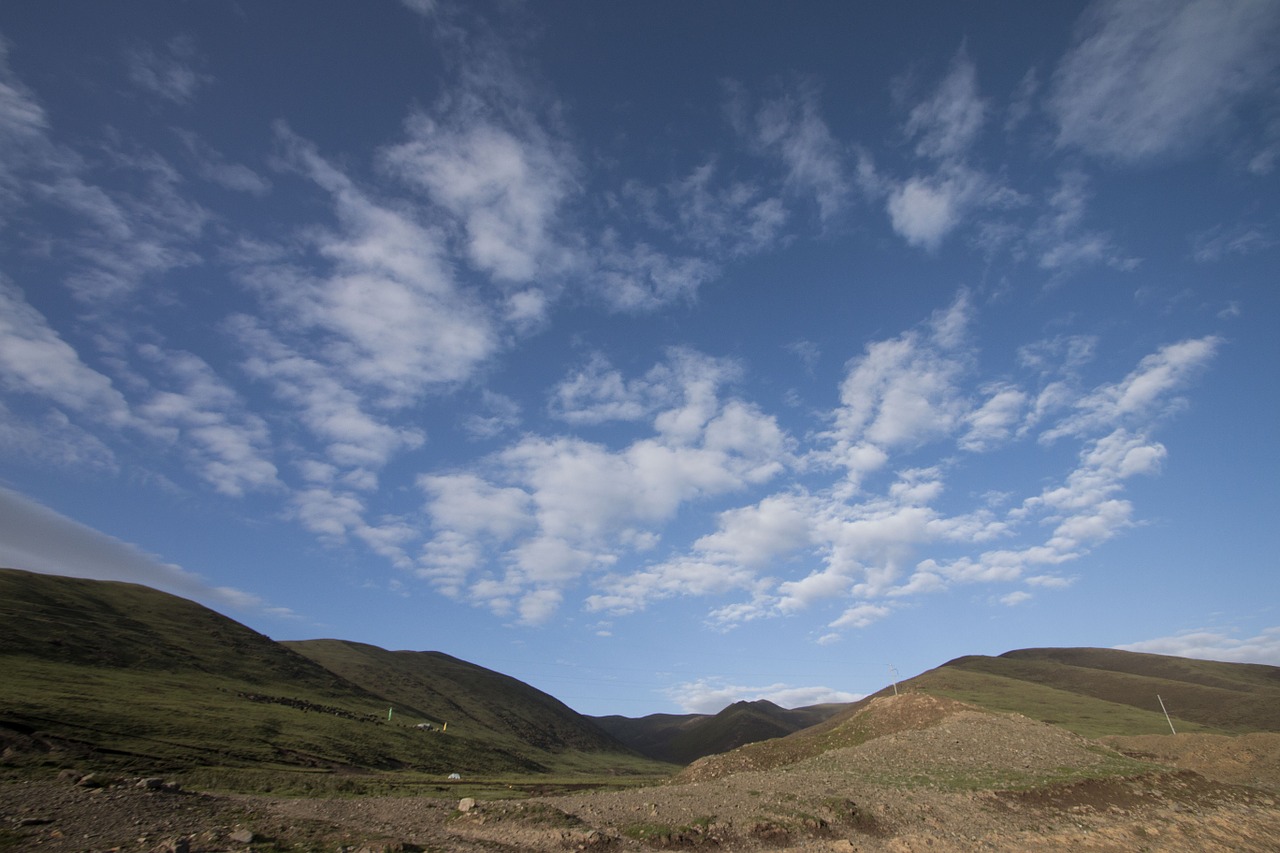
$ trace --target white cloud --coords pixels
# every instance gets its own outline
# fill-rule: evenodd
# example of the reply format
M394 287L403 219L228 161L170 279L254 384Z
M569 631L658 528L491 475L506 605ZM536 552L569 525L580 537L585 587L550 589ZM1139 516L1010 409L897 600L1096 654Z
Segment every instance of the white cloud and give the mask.
M1032 599L1033 595L1025 591L1018 590L1007 594L1000 597L999 601L1003 605L1011 607L1022 604Z
M46 136L49 123L47 114L34 95L12 72L8 65L8 43L0 36L0 203L0 217L5 217L16 204L16 197L21 194L21 173L28 169L51 160L50 146Z
M200 88L212 82L212 77L196 70L195 65L198 59L194 40L187 36L176 36L167 43L163 52L158 52L149 47L138 47L128 52L129 79L138 86L176 104L187 104L191 102Z
M954 59L950 70L930 97L916 105L909 114L905 129L907 137L916 139L916 153L920 156L946 160L964 156L977 138L985 119L986 105L978 93L976 69L963 49Z
M461 574L480 564L475 555L491 552L502 573L479 578L470 585L472 599L505 609L532 590L558 589L585 573L609 570L622 555L632 555L654 547L656 527L672 519L683 505L767 482L781 471L789 453L789 440L772 418L740 400L720 400L718 389L737 369L732 365L685 350L672 350L666 362L645 375L646 397L667 400L666 407L652 413L653 434L617 449L578 438L529 435L486 460L486 471L424 476L418 483L428 495L428 512L436 535L422 556L422 572L459 590ZM608 576L600 582L605 591L587 602L594 609L636 609L652 596L737 583L737 576L721 582L684 564L670 564L629 575ZM545 613L552 597L544 593L527 613Z
M1268 249L1275 245L1277 241L1266 226L1252 224L1244 224L1231 227L1218 226L1193 236L1193 255L1196 260L1203 263L1220 261L1228 258L1248 256Z
M738 701L769 701L781 707L790 709L830 703L852 703L864 698L864 694L857 694L821 686L805 687L779 683L756 687L737 685L718 678L706 678L695 681L682 683L666 689L664 693L686 713L701 714L715 714Z
M700 257L668 255L645 243L628 246L621 244L615 233L607 232L602 238L596 261L598 267L588 274L588 288L597 293L609 308L622 313L648 313L675 303L692 302L701 286L719 274L719 267L713 262Z
M1002 444L1012 436L1015 427L1021 423L1028 403L1027 393L1020 389L1006 384L1000 384L989 389L990 396L980 407L970 412L965 419L969 426L968 430L959 440L959 445L962 449L977 452L988 451Z
M559 383L553 390L549 408L554 416L571 424L590 425L614 421L636 421L648 416L656 405L660 403L665 389L647 377L628 381L608 361L602 354L596 353L590 358L585 366L578 369Z
M1208 660L1263 664L1280 667L1280 627L1271 627L1254 636L1242 638L1226 632L1213 630L1190 631L1176 635L1116 646L1115 648L1127 651L1177 656Z
M782 229L789 219L789 214L780 198L770 196L756 184L740 181L718 180L719 171L714 160L694 169L687 177L672 183L666 188L676 206L674 236L719 256L738 257L759 253L773 246L781 237ZM659 224L663 221L659 213L653 217Z
M865 628L886 617L891 613L890 608L884 605L865 603L861 603L846 609L839 618L830 623L829 627L840 629L853 628Z
M1108 234L1086 228L1084 224L1086 208L1090 195L1087 176L1077 170L1066 170L1059 177L1059 183L1047 198L1047 210L1039 216L1025 237L1028 252L1034 256L1040 268L1058 274L1065 274L1085 266L1101 263L1117 269L1127 270L1135 267L1139 261L1122 253Z
M48 574L137 583L197 601L216 609L289 615L289 610L270 608L256 596L233 588L212 586L199 575L174 564L166 563L139 548L81 524L19 494L0 487L0 565Z
M1137 368L1118 383L1102 385L1073 403L1075 412L1040 435L1041 442L1051 442L1066 435L1080 436L1120 424L1149 421L1180 405L1178 398L1170 399L1171 393L1183 387L1207 365L1221 344L1221 340L1213 335L1167 345L1142 359Z
M110 379L84 363L77 352L50 326L44 316L27 302L22 292L9 281L0 275L0 380L8 390L41 397L67 410L80 413L114 426L124 426L130 421L130 414L124 396L113 385Z
M567 260L555 237L557 217L565 200L574 190L574 161L566 146L557 144L531 120L514 129L501 126L483 110L464 100L470 106L440 121L418 112L405 124L409 140L383 151L384 164L412 186L425 190L432 201L458 219L463 230L466 256L475 267L505 282L525 282L562 269Z
M479 440L493 438L520 425L521 407L517 401L505 395L487 390L481 391L481 401L482 411L473 413L465 417L462 422L463 429L471 438Z
M271 190L271 182L261 175L243 164L229 162L193 132L182 130L174 131L187 149L196 166L196 170L201 177L226 189L258 196L264 195Z
M800 83L763 102L750 118L741 115L746 108L740 103L732 105L739 131L747 136L754 145L779 159L785 171L785 184L793 193L812 198L817 205L821 221L828 222L844 208L850 189L841 149L820 113L818 91L813 85Z
M162 350L154 345L144 345L138 348L142 355L167 373L176 384L177 390L156 391L137 407L137 416L152 431L170 429L175 432L174 439L192 458L200 475L220 493L240 497L245 491L280 487L276 467L267 457L269 449L269 432L263 419L245 411L244 401L199 358L191 353Z
M1080 37L1054 74L1050 108L1059 125L1058 142L1130 164L1188 152L1222 128L1241 99L1274 92L1274 71L1280 56L1275 49L1280 28L1280 7L1269 0L1115 0L1096 4L1083 18Z
M896 338L867 344L864 354L852 360L841 386L841 405L835 414L834 428L824 436L832 442L831 458L849 468L852 475L868 470L866 466L883 464L887 449L912 447L949 434L965 416L968 405L963 396L960 381L967 371L968 354L957 348L972 310L967 295L962 294L949 310L935 314L931 329L909 331Z
M331 267L318 277L300 267L273 262L249 267L244 274L279 317L281 327L312 334L308 348L316 350L316 360L335 367L346 383L380 395L374 402L395 409L420 400L424 394L464 381L498 351L501 340L492 314L475 294L456 284L439 232L415 220L410 211L374 202L343 173L319 156L313 147L282 127L278 132L293 165L329 193L342 228L337 233L314 228L304 234Z
M401 2L406 8L426 17L430 17L436 13L439 5L438 0L401 0Z
M15 461L30 462L35 461L70 470L93 471L116 473L119 469L119 462L114 451L90 431L71 421L68 415L55 407L38 416L21 416L0 401L0 453Z
M359 395L340 383L323 364L298 354L280 342L252 318L241 316L230 319L225 326L247 350L244 369L252 377L269 383L278 397L298 409L303 423L324 445L326 456L337 465L378 469L401 450L416 448L426 440L424 434L415 428L395 426L375 417L365 410Z

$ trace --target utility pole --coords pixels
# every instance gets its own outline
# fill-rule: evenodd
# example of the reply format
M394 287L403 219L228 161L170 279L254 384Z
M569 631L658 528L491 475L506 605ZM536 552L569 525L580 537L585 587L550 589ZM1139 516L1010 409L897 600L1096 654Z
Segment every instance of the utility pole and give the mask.
M898 692L897 684L898 672L895 666L891 664L886 664L887 667L893 675L893 685L894 695L897 696Z
M1168 722L1171 732L1176 735L1176 731L1172 723L1166 708L1161 697L1157 693L1157 698Z

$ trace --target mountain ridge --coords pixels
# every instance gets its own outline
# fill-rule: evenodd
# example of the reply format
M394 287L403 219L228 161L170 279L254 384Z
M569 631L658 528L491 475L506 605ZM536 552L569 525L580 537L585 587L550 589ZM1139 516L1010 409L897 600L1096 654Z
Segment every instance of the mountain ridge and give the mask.
M1001 713L1015 713L1089 737L1157 735L1175 724L1179 733L1280 732L1280 668L1259 664L1236 664L1095 648L1022 648L998 656L964 655L851 704L785 709L765 700L735 702L713 715L586 716L521 681L437 651L390 651L356 641L329 639L277 642L199 604L139 585L0 569L0 658L7 676L0 685L0 732L43 732L62 743L119 756L121 761L178 766L192 763L330 769L547 773L558 767L591 767L616 772L650 772L740 750L832 749L849 736L834 734L869 703L894 691L920 693ZM1158 707L1157 696L1168 706L1170 719Z

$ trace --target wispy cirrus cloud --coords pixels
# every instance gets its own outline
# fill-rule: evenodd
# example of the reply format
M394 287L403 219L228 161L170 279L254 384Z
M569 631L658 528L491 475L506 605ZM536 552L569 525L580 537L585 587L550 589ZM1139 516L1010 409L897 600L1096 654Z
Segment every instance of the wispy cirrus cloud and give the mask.
M7 279L0 277L0 379L9 390L37 396L69 411L84 414L116 427L126 426L132 420L129 406L124 396L113 384L110 378L86 364L75 349L54 330L43 315L28 303L22 292Z
M841 146L820 114L818 87L810 82L801 81L785 88L776 95L763 99L752 115L739 118L743 133L763 151L777 158L784 169L784 183L789 191L816 203L821 222L830 222L847 204L851 186Z
M137 417L146 422L149 431L163 435L165 439L188 454L192 466L217 492L237 498L247 491L281 488L276 466L270 461L271 442L268 427L262 418L247 411L245 401L199 357L187 352L164 350L154 344L139 346L140 355L170 380L169 388L155 390L135 408Z
M211 76L198 70L199 56L194 39L188 35L181 35L171 38L160 51L148 46L140 46L130 49L126 54L129 78L137 86L176 104L185 105L193 101L199 89L214 81Z
M1183 0L1155 3L1142 0L1114 0L1096 4L1083 18L1077 41L1055 72L1048 105L1058 125L1058 143L1124 163L1139 163L1188 153L1224 128L1237 104L1255 96L1274 100L1275 74L1279 60L1275 47L1280 31L1280 9L1266 0Z
M1217 629L1205 629L1191 630L1170 636L1120 645L1114 648L1129 651L1177 656L1208 660L1263 664L1280 667L1280 627L1270 627L1253 636L1241 638L1236 631Z

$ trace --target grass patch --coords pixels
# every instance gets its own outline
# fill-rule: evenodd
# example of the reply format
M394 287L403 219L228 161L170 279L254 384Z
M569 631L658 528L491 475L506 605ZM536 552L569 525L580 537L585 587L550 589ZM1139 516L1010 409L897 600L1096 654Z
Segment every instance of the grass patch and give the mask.
M341 773L284 768L206 767L185 771L174 776L186 789L224 793L258 793L289 797L359 797L382 796L431 797L449 800L472 797L478 800L507 800L584 791L611 791L657 784L665 777L639 775L530 775L468 776L460 780L451 780L439 774L404 771L397 772Z
M654 822L636 822L620 826L619 831L623 836L646 843L660 843L664 842L675 843L694 837L705 835L716 820L714 815L696 817L693 821L677 825Z

